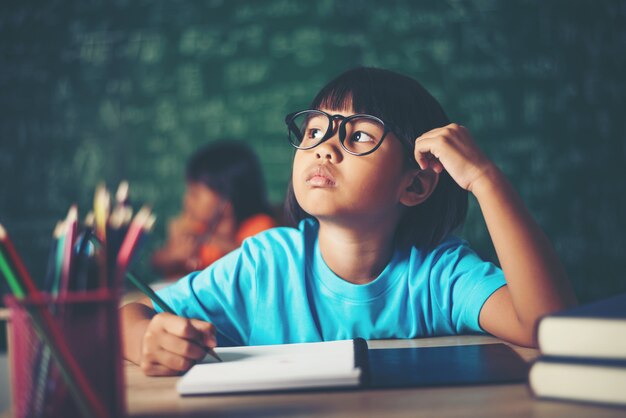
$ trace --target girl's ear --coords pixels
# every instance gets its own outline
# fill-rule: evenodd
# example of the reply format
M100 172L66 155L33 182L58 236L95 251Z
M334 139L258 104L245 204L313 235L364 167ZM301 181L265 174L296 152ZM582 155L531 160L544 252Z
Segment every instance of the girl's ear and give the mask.
M423 203L432 193L438 184L439 174L429 168L425 170L415 169L410 171L407 176L408 187L401 191L400 202L404 205L410 207Z

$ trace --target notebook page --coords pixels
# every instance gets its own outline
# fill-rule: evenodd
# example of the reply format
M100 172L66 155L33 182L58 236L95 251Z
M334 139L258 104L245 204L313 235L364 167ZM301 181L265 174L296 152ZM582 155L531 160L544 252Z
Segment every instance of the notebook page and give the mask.
M238 391L308 388L313 387L357 385L362 371L354 367L354 340L329 342L279 345L217 348L216 352L225 362L219 363L209 357L202 363L194 366L178 383L178 392L184 394L207 393L220 393Z

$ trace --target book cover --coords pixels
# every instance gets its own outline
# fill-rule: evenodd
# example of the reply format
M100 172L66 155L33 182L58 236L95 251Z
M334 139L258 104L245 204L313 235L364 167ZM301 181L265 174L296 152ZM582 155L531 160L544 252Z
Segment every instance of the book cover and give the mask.
M606 299L547 316L541 319L538 326L537 337L540 350L544 355L582 357L626 359L626 293Z
M553 399L626 406L626 360L588 359L583 359L560 357L540 357L532 365L529 372L529 387L534 396L547 399Z
M369 388L388 388L490 384L495 384L525 382L527 377L528 369L527 363L511 348L507 345L502 343L489 344L410 348L382 349L369 350L369 371L370 375Z

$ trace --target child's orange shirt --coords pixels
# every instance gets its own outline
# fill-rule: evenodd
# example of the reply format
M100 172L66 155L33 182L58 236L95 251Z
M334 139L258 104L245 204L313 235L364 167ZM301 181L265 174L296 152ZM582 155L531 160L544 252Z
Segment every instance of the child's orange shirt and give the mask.
M276 226L275 220L270 216L266 214L257 214L243 221L240 225L236 235L236 241L239 246L243 241L243 240L258 233ZM200 264L199 268L204 268L211 264L220 258L226 255L226 251L216 245L209 243L202 245L200 249Z

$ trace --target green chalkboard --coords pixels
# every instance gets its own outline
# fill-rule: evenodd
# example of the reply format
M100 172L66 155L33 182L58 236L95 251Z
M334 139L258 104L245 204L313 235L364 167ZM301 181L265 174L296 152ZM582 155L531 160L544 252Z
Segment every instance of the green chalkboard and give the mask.
M626 178L626 1L432 1L316 0L224 1L52 0L44 2L4 1L0 5L0 221L6 224L36 277L43 274L51 229L73 201L85 212L89 206L95 185L102 180L113 186L122 179L129 179L135 201L151 203L160 220L145 253L163 239L166 221L178 212L184 184L183 167L191 152L204 143L228 136L249 141L261 157L273 204L283 200L292 155L283 123L284 113L306 107L318 88L339 72L358 65L386 67L415 77L437 97L453 120L467 126L487 153L505 171L557 248L583 301L626 290L626 202L624 182ZM473 204L463 233L485 258L496 259L477 205Z

